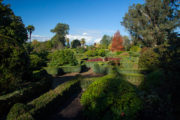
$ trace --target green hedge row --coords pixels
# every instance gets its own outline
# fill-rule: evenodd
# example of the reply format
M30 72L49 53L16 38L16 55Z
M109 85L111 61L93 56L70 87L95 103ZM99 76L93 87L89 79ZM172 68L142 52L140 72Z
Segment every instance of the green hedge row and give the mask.
M22 102L24 103L31 100L35 98L41 94L47 91L48 91L51 86L51 76L50 76L43 70L39 70L41 71L37 71L33 73L33 78L35 82L30 83L28 86L25 86L19 90L17 90L12 93L7 94L2 96L0 96L0 119L3 115L4 116L8 113L9 109L13 106L13 104L20 102Z
M14 118L10 116L14 116L14 114L18 114L18 115L16 115L18 119L21 115L22 116L25 114L29 114L35 118L36 119L41 119L55 110L58 106L63 104L70 96L79 90L80 90L79 83L79 79L75 80L74 80L66 82L60 85L56 88L53 90L51 90L48 92L35 99L27 104L27 106L29 109L23 113L20 113L19 115L16 110L15 111L11 110L7 117L8 119L6 120L14 120Z
M88 120L110 120L108 119L117 120L121 120L119 119L126 120L132 120L136 119L139 113L139 112L142 108L142 102L138 95L137 96L135 88L132 85L125 81L121 79L121 76L117 76L112 74L97 79L96 81L92 83L82 95L81 100L81 102L84 108L84 113Z
M47 71L47 73L53 76L61 75L65 73L80 72L81 72L82 68L82 66L62 66L58 67L47 67L43 68Z
M126 80L132 84L138 86L144 81L145 77L143 74L139 74L127 73L122 73L124 74L120 74L122 75L124 80Z

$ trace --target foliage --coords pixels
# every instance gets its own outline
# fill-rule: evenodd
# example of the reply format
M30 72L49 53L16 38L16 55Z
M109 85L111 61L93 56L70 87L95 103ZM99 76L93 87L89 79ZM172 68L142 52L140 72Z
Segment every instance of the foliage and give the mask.
M25 120L25 118L29 120L34 120L32 116L31 115L27 113L29 109L29 107L28 106L21 103L17 103L15 104L14 104L7 116L7 120ZM26 112L26 117L25 114L22 118L23 113L24 115Z
M49 56L50 62L49 61L48 66L53 67L57 67L65 65L73 65L71 66L77 65L77 61L73 51L69 49L64 49L66 50L57 50L52 53L51 52Z
M135 119L137 116L139 111L142 107L142 103L140 99L137 95L136 92L132 86L118 77L116 77L112 75L108 75L103 77L102 77L92 83L82 95L81 100L81 102L85 108L85 115L87 115L89 120L90 119L94 119L99 120L110 119L117 120L121 119L128 120Z
M60 66L60 67L63 71L65 73L69 73L76 72L80 73L81 71L81 66L80 65L78 66Z
M84 53L89 57L93 57L98 55L97 51L95 50L89 50Z
M18 44L23 44L27 39L27 32L25 27L23 23L21 18L19 16L15 16L13 12L10 8L10 5L4 5L1 0L0 3L0 9L1 13L0 18L0 35L9 36L9 37L14 39L15 40L12 40Z
M98 52L98 56L104 57L105 55L106 57L106 53L105 49L100 49L96 52Z
M38 70L42 68L42 67L46 65L43 59L38 56L37 54L31 54L30 57L30 68L33 70Z
M86 41L85 40L83 37L81 40L81 45L84 46L85 46Z
M142 49L138 46L132 46L130 49L130 51L135 52L140 52L141 50Z
M71 44L71 48L77 48L81 46L81 42L77 39L76 39L72 41Z
M29 33L29 38L31 43L31 35L32 33L35 29L36 28L32 25L28 25L26 28Z
M93 68L93 72L103 74L107 74L108 72L108 68L107 64L102 64L98 63L100 64L97 63L93 65L95 66L91 67Z
M178 0L146 0L144 4L137 4L129 7L129 11L128 12L123 19L123 20L122 24L127 28L131 35L131 36L136 44L140 43L148 47L152 47L162 44L169 41L167 40L173 35L171 34L175 34L174 30L179 26L179 21L180 21L178 12L179 14L178 6L179 8Z
M131 44L130 40L128 36L123 36L123 45L126 51L128 51L131 45Z
M122 36L121 36L119 31L117 31L114 35L113 39L112 40L111 51L122 51L124 49L123 44L123 40Z
M109 35L104 35L101 40L100 43L101 44L103 48L107 49L112 40L112 37L108 36Z
M43 93L47 91L48 91L51 86L51 76L50 76L43 70L39 70L41 71L35 71L33 72L33 76L32 81L34 81L35 82L31 82L25 86L22 86L22 88L12 92L13 93L9 93L2 96L0 96L0 117L6 115L9 110L13 105L14 104L19 102L23 102L24 103L33 99L37 97Z
M160 63L159 59L159 55L152 49L151 48L147 50L140 56L139 61L139 67L142 68L154 69L157 68Z
M66 40L65 41L65 37L68 33L69 29L69 25L68 24L58 23L55 28L50 31L56 34L55 35L52 39L52 42L55 49L60 49L64 48Z
M44 68L47 72L47 73L53 76L62 75L63 73L62 69L61 69L58 67L49 66Z

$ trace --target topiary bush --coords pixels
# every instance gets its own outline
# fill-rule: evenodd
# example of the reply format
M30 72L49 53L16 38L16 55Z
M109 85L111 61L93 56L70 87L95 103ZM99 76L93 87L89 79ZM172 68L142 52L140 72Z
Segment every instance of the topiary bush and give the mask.
M44 60L36 54L31 54L30 57L30 66L31 70L38 70L42 68L42 67L46 65Z
M60 67L64 73L69 73L76 72L80 73L81 71L81 66L80 65L78 66L60 66Z

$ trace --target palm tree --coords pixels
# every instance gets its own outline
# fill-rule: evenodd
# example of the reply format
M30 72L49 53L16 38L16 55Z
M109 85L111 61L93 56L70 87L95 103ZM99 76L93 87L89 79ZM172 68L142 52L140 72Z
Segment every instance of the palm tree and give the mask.
M84 46L85 44L85 39L83 37L81 40L81 45Z
M71 47L70 46L69 40L70 42L69 38L66 38L67 48Z
M36 28L32 25L28 25L26 28L29 33L30 38L29 36L30 42L31 44L31 35L32 33L35 29Z

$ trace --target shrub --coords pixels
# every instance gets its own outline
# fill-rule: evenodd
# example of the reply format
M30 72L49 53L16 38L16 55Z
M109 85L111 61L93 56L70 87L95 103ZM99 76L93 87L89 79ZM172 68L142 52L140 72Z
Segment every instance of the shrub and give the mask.
M94 64L93 68L93 72L97 73L104 74L108 73L108 68L106 67L109 67L105 64L95 63L97 64Z
M81 66L80 65L78 66L60 66L60 67L63 71L65 73L69 73L76 72L80 73L81 71Z
M57 67L52 67L51 66L43 68L47 71L47 73L53 76L56 76L64 74L63 70L61 68Z
M142 68L154 69L157 68L160 62L159 60L159 56L156 52L155 53L153 49L149 49L145 51L144 51L143 55L142 53L139 59L139 67Z
M51 86L51 76L50 76L43 70L39 71L35 71L33 74L33 79L35 80L32 80L37 82L32 82L29 84L20 89L8 94L1 96L0 97L0 116L2 116L6 115L9 110L13 105L14 104L18 102L22 102L24 103L33 99L45 92L48 91Z
M132 46L130 49L130 51L135 52L140 52L141 50L142 49L138 46Z
M85 56L86 54L89 58L90 57L98 56L98 54L96 50L89 50L85 52Z
M120 76L108 75L103 77L99 78L88 87L86 91L82 94L81 101L84 107L85 114L88 118L89 119L94 119L98 120L109 119L117 120L122 119L132 120L137 118L138 113L142 108L142 103L139 97L137 96L136 91L133 86L132 86L127 82L122 80Z
M53 67L57 67L65 65L73 65L71 66L77 65L78 62L77 61L73 51L68 49L64 49L66 50L59 50L55 51L49 55L50 63L49 61L48 66Z
M98 56L104 57L105 55L106 57L106 53L105 49L99 49L98 51L97 49Z
M26 105L21 103L18 103L14 104L7 116L7 120L34 120L32 116L30 115L32 114L27 113L30 108Z
M30 57L30 68L33 70L38 70L42 68L44 65L45 67L45 60L44 62L42 58L41 58L36 54L31 54Z

